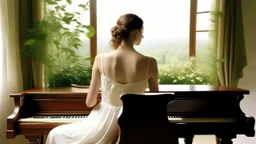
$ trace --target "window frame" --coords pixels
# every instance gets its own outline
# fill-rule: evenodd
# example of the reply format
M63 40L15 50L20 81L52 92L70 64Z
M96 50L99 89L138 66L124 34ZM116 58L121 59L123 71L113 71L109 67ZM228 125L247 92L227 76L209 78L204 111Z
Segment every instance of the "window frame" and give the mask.
M200 14L206 13L210 13L210 11L205 11L197 12L197 8L198 0L190 0L190 28L189 33L190 31L189 38L189 57L193 57L196 56L196 34L200 32L209 32L209 30L198 30L196 29L197 15ZM95 36L90 39L90 57L95 58L95 57L97 54L97 0L90 0L90 25L94 27L96 31L96 32Z
M90 57L95 58L95 57L97 54L97 0L90 0L90 25L93 26L96 32L94 36L91 38L90 39ZM91 61L91 64L93 64L93 61Z
M199 11L198 13L197 8L198 0L191 0L191 4L190 7L191 5L190 14L190 33L189 50L189 57L195 57L196 55L196 34L202 32L208 32L211 30L207 29L209 30L204 29L206 30L197 30L197 24L196 26L197 20L197 16L200 14L204 14L209 13L209 15L211 11Z

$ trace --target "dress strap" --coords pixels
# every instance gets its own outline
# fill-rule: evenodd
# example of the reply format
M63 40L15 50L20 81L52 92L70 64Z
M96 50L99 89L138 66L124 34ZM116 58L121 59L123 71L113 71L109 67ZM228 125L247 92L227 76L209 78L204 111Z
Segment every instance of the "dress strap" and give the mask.
M148 59L148 63L146 71L146 75L145 78L147 78L149 66L150 60L150 56Z
M101 70L103 75L105 75L103 67L103 54L101 54Z

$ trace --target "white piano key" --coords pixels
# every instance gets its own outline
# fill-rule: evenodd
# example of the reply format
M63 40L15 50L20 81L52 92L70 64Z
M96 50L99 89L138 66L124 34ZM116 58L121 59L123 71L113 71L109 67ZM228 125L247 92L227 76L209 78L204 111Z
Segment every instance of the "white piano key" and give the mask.
M174 117L168 116L168 120L171 122L176 123L215 123L213 122L221 123L230 122L228 123L232 122L236 122L237 121L233 118L190 118Z

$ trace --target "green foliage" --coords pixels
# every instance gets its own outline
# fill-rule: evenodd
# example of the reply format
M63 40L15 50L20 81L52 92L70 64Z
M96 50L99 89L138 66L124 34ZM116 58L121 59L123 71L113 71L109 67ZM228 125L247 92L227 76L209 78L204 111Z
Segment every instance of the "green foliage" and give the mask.
M171 64L159 65L159 83L162 84L211 84L213 83L212 78L213 77L212 73L208 73L206 70L201 67L197 65L196 61L193 57L189 59L191 60L179 62L174 64Z
M44 31L44 27L46 26L44 21L36 21L34 24L33 28L30 28L28 31L28 39L24 44L20 51L22 57L31 57L32 59L39 60L44 63L46 62L45 48L46 44L46 39L47 35Z
M81 63L81 58L75 51L82 46L82 42L80 37L85 37L90 38L94 36L95 32L94 28L92 26L83 24L80 20L84 12L89 9L89 1L79 5L75 12L69 12L68 7L72 4L72 0L43 0L45 6L43 18L42 20L35 22L33 28L28 30L29 35L29 39L24 43L24 46L21 51L21 55L24 57L30 57L34 59L40 60L45 66L45 77L50 87L55 86L70 85L69 82L76 82L76 84L88 84L88 79L91 76L87 73L90 72L90 63ZM84 82L77 80L81 78ZM87 78L82 77L83 73ZM53 84L56 80L57 84ZM79 70L76 72L74 71Z
M47 81L49 85L49 87L54 87L71 86L71 84L75 84L88 86L90 83L91 78L92 66L87 63L92 59L90 58L86 58L81 60L74 63L67 63L59 64L61 63L56 63L55 67L53 67L46 72L48 73L46 73L48 77Z

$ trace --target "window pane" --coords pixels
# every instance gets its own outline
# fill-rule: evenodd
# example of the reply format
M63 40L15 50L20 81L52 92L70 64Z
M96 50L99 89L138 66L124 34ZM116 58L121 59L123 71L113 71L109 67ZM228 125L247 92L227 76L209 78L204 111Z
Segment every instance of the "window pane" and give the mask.
M200 30L209 30L211 22L210 21L210 14L208 13L200 13L202 14L197 14L197 22L196 26L197 28L195 29Z
M212 8L213 0L196 0L198 1L197 4L197 12L208 11L210 11Z
M199 52L201 52L205 51L208 47L212 46L212 39L209 34L209 32L197 32L196 35L196 43L197 55L201 53Z
M72 4L70 6L66 1L62 0L64 1L59 1L58 4L60 6L64 6L65 4L65 8L66 12L73 13L77 12L80 13L81 13L81 17L76 17L77 20L81 23L85 25L90 25L90 15L89 10L84 10L80 7L77 5L82 4L86 4L87 0L86 1L76 0L72 0ZM76 54L77 54L83 57L83 58L91 56L90 55L90 39L88 38L83 34L79 36L79 38L82 42L82 46L81 46L77 49L75 49ZM63 26L71 29L72 30L76 28L76 26L73 22L72 24L64 24ZM55 9L54 7L51 8Z
M216 84L217 77L216 60L216 52L214 47L214 41L212 37L214 35L210 32L197 32L196 37L197 35L196 43L196 47L197 51L196 56L197 61L197 65L203 75L202 75L207 82L207 83Z
M77 6L80 4L87 4L85 3L89 0L84 1L78 0L72 0L72 4L69 8L71 9L68 9L72 12L80 12L82 13L81 18L78 18L78 22L80 20L81 23L86 25L90 25L90 10L84 10L86 11L80 10L82 9ZM82 56L83 57L89 57L90 55L90 39L85 36L86 35L82 35L78 38L82 41L82 46L78 47L80 48L76 50L76 52L77 54Z
M109 44L111 37L110 29L116 25L116 21L122 14L129 13L135 13L143 19L144 23L144 38L140 46L136 49L146 55L152 56L156 58L159 64L163 64L167 63L176 62L179 60L183 60L188 59L189 43L189 23L190 4L190 0L160 0L156 1L140 0L99 0L97 3L97 19L98 53L100 53L112 50Z

